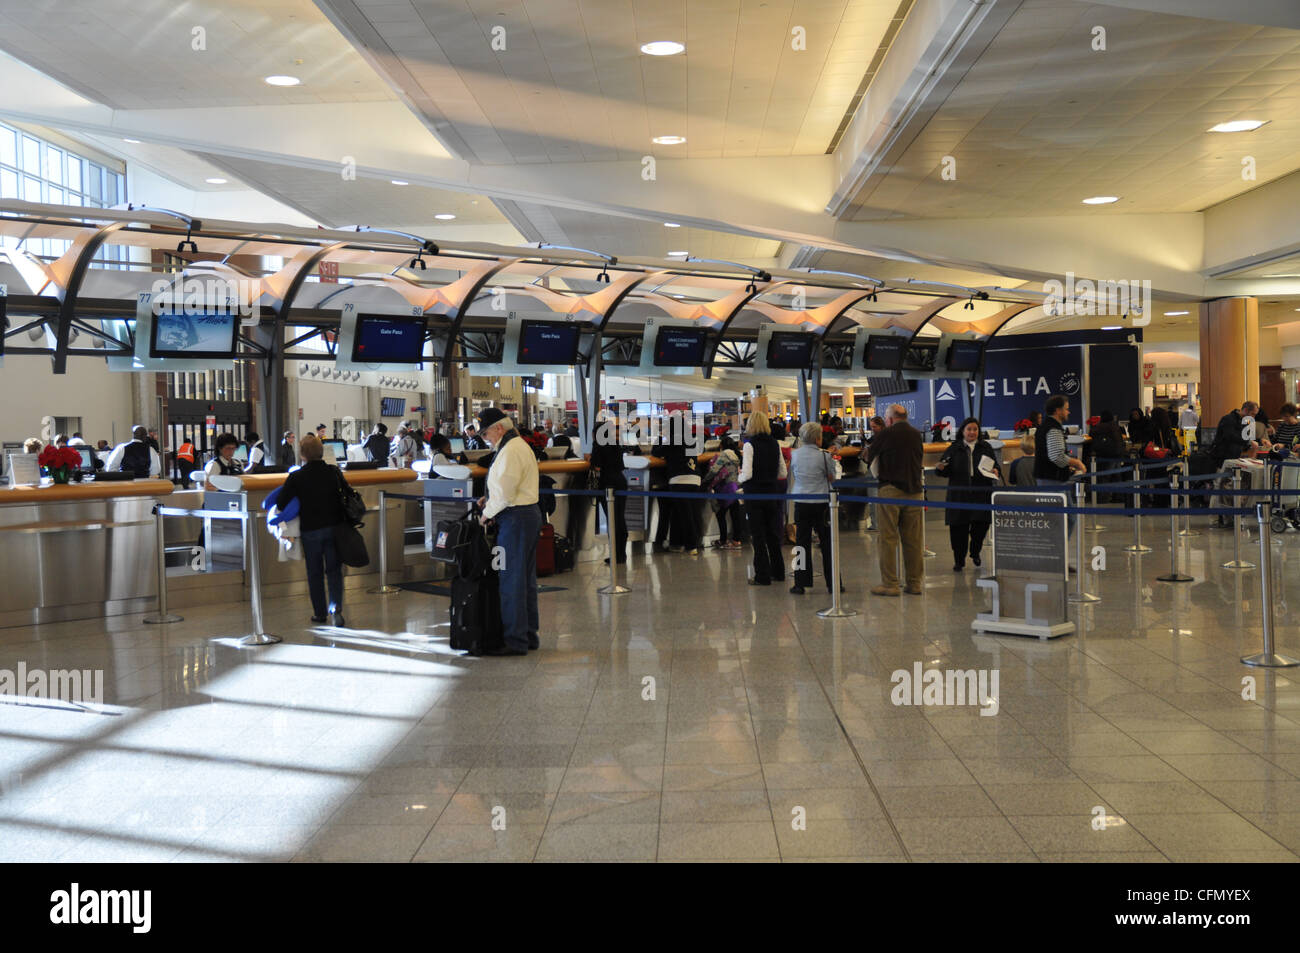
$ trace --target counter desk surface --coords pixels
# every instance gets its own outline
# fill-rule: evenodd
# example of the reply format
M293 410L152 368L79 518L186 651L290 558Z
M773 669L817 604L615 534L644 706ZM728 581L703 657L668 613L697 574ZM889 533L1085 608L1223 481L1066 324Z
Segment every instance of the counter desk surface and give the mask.
M22 486L0 489L0 504L8 505L23 504L63 503L141 497L159 497L171 494L175 487L169 480L149 479L145 480L111 481L85 481L80 483L50 484L39 486Z
M419 476L414 470L406 469L381 468L349 472L345 470L344 474L349 484L354 487L377 486L415 482ZM283 484L288 475L287 473L261 473L257 474L242 474L240 478L244 490L267 493ZM215 492L217 488L208 483L204 488Z

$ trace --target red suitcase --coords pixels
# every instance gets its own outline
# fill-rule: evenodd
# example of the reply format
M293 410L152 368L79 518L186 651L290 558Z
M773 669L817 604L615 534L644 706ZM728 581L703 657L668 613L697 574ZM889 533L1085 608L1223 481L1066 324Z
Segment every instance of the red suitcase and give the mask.
M539 537L537 549L537 573L538 577L553 575L556 571L555 546L555 531L553 526L548 523L543 525Z

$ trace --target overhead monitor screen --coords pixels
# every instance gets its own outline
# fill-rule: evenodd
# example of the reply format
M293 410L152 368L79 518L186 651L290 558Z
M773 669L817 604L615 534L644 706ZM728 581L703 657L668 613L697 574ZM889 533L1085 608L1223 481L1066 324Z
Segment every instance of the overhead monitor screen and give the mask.
M637 402L636 407L636 415L639 417L647 417L655 415L657 409L655 404L651 402Z
M703 328L664 327L659 330L654 347L653 364L657 367L697 367L703 365L707 331Z
M969 373L978 371L983 361L984 341L959 339L952 342L948 350L946 364L949 371L961 373Z
M814 351L817 341L816 335L804 332L773 331L769 339L767 353L767 366L771 369L808 369L811 365Z
M913 341L906 350L903 366L903 371L922 372L929 372L934 370L938 356L938 343L922 342Z
M546 365L572 365L576 363L580 328L575 324L551 321L525 320L521 322L517 360L519 364Z
M405 398L401 397L381 397L381 417L401 417L405 412Z
M427 320L424 316L415 317L363 314L357 316L352 355L352 360L357 363L383 364L388 363L421 363L424 359L423 354Z
M692 404L692 413L697 414L709 414L713 413L714 403L711 401L694 401Z
M866 370L896 371L901 368L907 347L908 339L903 336L895 335L885 336L872 336L867 339L864 355L864 365Z
M150 358L233 358L236 350L239 325L238 313L215 309L200 311L187 309L183 311L165 312L154 315L150 344Z

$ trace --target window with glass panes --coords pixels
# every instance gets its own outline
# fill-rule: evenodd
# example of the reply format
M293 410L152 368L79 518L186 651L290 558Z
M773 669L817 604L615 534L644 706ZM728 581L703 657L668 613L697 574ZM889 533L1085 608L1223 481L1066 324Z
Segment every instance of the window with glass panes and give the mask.
M125 175L96 162L9 125L0 122L0 199L10 198L39 203L71 205L104 208L125 202ZM38 256L56 258L68 249L69 241L55 239L25 239L19 246ZM105 244L96 257L95 266L126 269L128 260L127 247Z

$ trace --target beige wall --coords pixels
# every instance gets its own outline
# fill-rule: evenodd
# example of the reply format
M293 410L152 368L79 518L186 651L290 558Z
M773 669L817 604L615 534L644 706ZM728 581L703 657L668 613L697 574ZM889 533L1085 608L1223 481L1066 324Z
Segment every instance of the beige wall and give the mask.
M54 376L49 357L8 355L0 369L0 440L19 441L30 436L40 436L41 419L45 416L82 417L84 438L93 445L99 439L122 441L128 439L131 426L138 421L133 418L131 386L133 374L109 372L104 360L84 357L69 358L67 375Z

